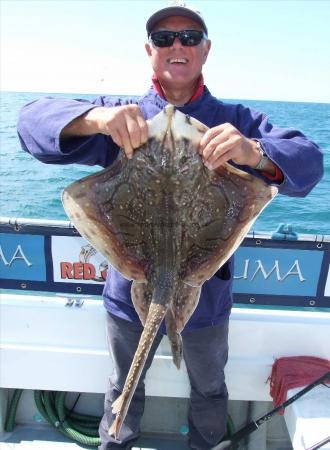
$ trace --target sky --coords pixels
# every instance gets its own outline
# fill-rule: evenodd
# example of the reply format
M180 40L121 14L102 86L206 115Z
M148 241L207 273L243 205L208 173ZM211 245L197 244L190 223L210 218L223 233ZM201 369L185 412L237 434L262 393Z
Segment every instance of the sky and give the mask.
M149 88L152 71L144 47L146 39L145 22L154 11L168 3L164 0L0 0L1 39L0 58L0 90L32 92L111 94L141 95ZM194 0L190 3L201 11L208 28L212 46L208 60L203 69L206 84L215 96L226 99L252 99L317 102L330 103L330 0Z

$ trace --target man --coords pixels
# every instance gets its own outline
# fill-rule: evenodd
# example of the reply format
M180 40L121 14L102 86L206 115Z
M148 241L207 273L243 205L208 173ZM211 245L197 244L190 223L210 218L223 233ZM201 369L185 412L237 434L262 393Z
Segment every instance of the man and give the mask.
M67 164L75 162L106 167L114 162L121 148L130 159L135 149L146 142L148 134L146 119L152 118L169 103L176 105L179 110L203 122L210 128L201 141L200 154L207 168L214 169L227 161L277 186L280 193L292 196L305 196L322 177L322 155L318 147L297 131L274 128L264 115L239 105L225 104L213 97L203 83L202 68L207 59L211 46L205 21L198 12L183 5L163 8L152 15L146 23L148 41L145 46L154 72L151 89L136 104L132 101L114 101L109 97L99 97L93 102L45 98L27 105L21 112L18 130L23 148L45 163ZM228 396L224 376L224 369L227 359L228 320L232 304L233 259L231 258L203 287L199 304L182 334L183 340L183 352L191 385L189 412L189 444L191 449L208 450L222 439L225 434ZM110 449L129 448L139 435L139 425L144 406L144 377L162 336L157 334L144 371L117 441L107 433L114 418L110 405L120 394L140 336L142 328L130 298L130 282L125 279L114 268L110 268L104 291L110 353L114 366L105 400L105 413L100 426L101 450Z

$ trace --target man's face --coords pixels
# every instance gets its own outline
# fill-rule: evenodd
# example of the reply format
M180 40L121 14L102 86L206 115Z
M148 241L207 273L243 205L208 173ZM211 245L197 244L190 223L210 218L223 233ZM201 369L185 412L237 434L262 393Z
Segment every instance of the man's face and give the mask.
M184 88L185 85L188 85L197 80L202 71L202 67L206 60L210 48L211 42L203 39L197 46L190 47L182 45L177 37L172 46L161 48L155 46L149 41L145 46L151 62L155 74L161 83L172 88ZM187 18L177 16L173 16L158 22L153 32L162 30L179 31L191 29L196 30L203 31L200 25L196 22Z

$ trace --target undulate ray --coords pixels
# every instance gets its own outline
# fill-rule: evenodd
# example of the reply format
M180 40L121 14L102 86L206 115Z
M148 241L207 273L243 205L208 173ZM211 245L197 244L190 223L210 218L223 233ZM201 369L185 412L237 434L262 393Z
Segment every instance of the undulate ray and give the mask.
M196 120L183 114L170 105L148 122L149 136L147 143L135 151L132 159L127 159L123 151L112 166L76 182L63 191L63 205L70 219L82 235L126 278L133 281L131 292L134 306L142 322L144 329L121 395L112 405L116 418L109 431L117 439L152 344L161 323L165 319L175 365L180 366L182 347L180 334L198 304L202 284L211 277L228 259L240 244L258 215L277 193L277 188L266 185L262 180L226 164L215 171L210 171L204 166L198 153L198 146L207 127Z

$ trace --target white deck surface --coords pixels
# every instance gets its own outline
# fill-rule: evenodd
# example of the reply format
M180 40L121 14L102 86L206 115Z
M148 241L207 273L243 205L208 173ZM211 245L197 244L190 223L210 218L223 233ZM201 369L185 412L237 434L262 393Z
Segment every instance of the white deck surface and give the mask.
M330 437L330 388L320 385L315 388L288 407L285 413L285 419L290 436L295 450L304 450L324 440L325 438ZM297 393L300 389L293 389L288 392L288 396L291 397ZM330 449L330 441L322 446L322 450Z

